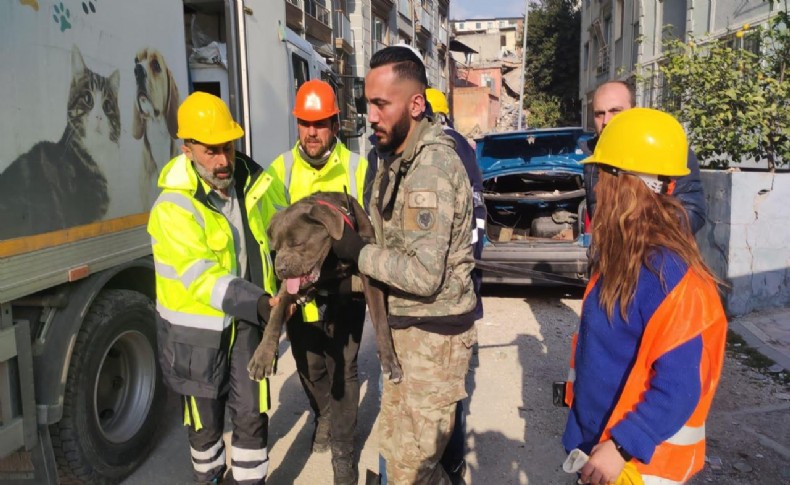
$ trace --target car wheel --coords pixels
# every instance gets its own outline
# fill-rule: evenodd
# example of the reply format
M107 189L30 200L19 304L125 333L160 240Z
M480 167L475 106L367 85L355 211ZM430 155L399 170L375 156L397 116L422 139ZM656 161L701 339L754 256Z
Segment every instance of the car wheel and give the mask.
M165 391L156 358L156 336L154 307L150 299L138 292L127 290L104 290L97 296L88 313L78 334L69 366L61 421L51 426L50 431L61 483L90 484L116 483L136 468L145 458L155 443L154 436L158 427L165 396Z

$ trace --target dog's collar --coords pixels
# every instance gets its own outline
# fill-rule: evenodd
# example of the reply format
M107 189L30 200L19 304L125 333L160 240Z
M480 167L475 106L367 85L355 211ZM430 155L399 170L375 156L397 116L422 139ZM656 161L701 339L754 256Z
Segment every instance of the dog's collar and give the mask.
M318 202L317 203L331 208L337 211L342 215L343 219L348 226L353 230L355 230L354 224L352 222L351 217L351 213L345 208L339 207L329 202L324 200L319 199L315 201Z

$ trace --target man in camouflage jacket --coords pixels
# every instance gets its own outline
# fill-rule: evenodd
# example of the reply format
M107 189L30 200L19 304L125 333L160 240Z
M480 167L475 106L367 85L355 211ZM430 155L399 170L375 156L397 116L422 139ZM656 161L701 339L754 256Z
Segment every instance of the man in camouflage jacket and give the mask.
M357 262L360 272L389 285L388 310L396 353L404 372L404 380L398 384L385 380L382 398L379 433L381 452L387 462L388 481L394 484L448 484L450 479L438 463L452 431L456 402L466 397L464 381L476 335L474 324L476 299L471 277L474 264L471 236L474 223L472 191L463 165L454 149L454 142L440 127L424 117L426 80L425 69L418 57L408 48L393 46L379 51L372 57L365 85L369 119L375 134L379 153L385 153L373 185L370 202L371 216L377 235L377 244L366 245L353 231L349 230L332 246L339 257Z

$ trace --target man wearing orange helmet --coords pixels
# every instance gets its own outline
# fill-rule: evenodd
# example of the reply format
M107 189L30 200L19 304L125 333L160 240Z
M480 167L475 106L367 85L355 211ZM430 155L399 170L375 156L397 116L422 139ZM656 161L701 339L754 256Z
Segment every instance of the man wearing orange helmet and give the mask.
M324 452L331 448L335 484L356 484L358 479L355 456L354 441L359 399L359 385L357 359L365 316L365 299L351 297L349 278L332 288L324 288L327 294L317 296L315 300L304 304L286 324L298 373L315 415L315 428L312 448L314 452ZM328 83L318 80L304 82L297 92L293 113L297 121L299 139L296 145L273 161L266 171L274 178L270 192L277 205L284 207L318 191L344 192L363 203L365 176L368 165L365 159L349 151L337 137L339 129L338 108L334 91Z
M226 404L230 410L233 427L231 443L231 471L223 482L250 485L262 485L265 481L269 465L267 452L269 395L267 379L257 382L250 380L246 367L259 342L276 293L276 284L265 231L275 207L266 194L271 179L258 164L234 150L234 141L245 135L221 98L197 91L185 99L178 111L178 137L184 140L183 151L163 168L157 183L162 190L151 211L148 225L156 273L157 317L160 366L166 385L182 396L183 423L189 427L188 436L195 479L201 483L221 483L227 465L223 437Z

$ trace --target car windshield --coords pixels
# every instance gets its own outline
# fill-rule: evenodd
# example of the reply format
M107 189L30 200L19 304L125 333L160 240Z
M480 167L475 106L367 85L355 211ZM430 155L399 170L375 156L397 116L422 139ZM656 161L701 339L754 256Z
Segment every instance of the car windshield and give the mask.
M575 154L577 146L577 134L557 134L536 136L527 134L522 138L491 138L486 140L481 153L482 157L487 157L495 159L507 159L520 158L527 160L538 157Z

